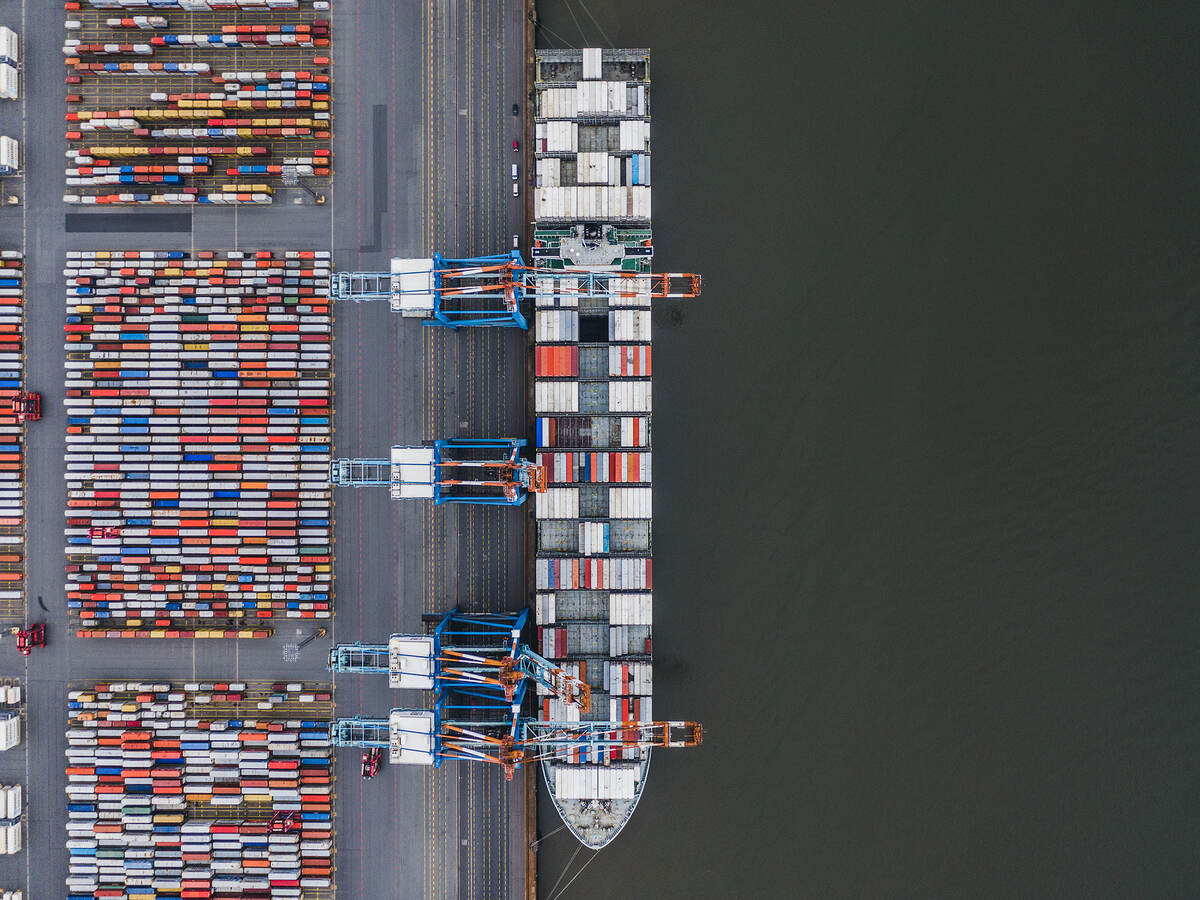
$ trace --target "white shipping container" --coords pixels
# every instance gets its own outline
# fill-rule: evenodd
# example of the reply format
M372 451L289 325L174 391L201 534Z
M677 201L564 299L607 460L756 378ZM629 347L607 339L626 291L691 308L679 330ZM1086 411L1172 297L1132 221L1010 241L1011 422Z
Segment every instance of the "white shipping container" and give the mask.
M17 35L13 30L6 26L0 26L0 58L14 65L19 65L20 59L19 41Z
M0 175L10 175L20 171L20 146L15 139L6 136L0 138Z
M535 408L537 412L577 412L579 408L579 383L574 381L555 381L537 380L535 384Z
M609 516L613 518L632 519L645 519L652 518L652 488L623 488L609 488Z
M577 156L577 175L576 180L579 185L600 184L607 183L609 178L609 168L610 158L607 152L580 152Z
M582 48L582 62L583 78L588 80L600 78L602 69L602 50L599 48Z
M578 498L579 493L578 488L560 488L551 488L540 494L535 495L536 499L536 517L547 519L571 519L578 518L579 505Z
M535 333L537 342L542 343L558 342L573 343L578 341L578 314L575 310L543 309L538 309L535 318Z
M8 750L16 746L20 743L20 720L18 714L14 713L0 721L0 751Z
M652 625L653 607L651 593L622 593L614 592L609 594L609 619L610 625Z
M652 383L648 378L643 380L622 380L609 382L609 412L651 412L651 391Z
M618 309L609 311L609 340L621 342L630 341L649 343L651 339L651 315L649 310L633 309Z
M6 63L0 63L0 99L7 99L14 100L19 99L19 88L18 73L16 68Z

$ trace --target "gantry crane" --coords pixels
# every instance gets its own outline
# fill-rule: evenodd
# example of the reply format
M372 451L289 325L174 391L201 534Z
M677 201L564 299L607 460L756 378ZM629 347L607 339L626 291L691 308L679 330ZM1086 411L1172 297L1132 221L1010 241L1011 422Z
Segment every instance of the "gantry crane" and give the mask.
M359 717L337 719L330 725L333 745L388 749L390 763L440 766L445 759L487 762L500 766L509 780L523 764L550 759L588 758L597 760L613 750L694 747L702 742L702 726L696 722L672 721L641 722L631 721L542 721L521 715L518 707L498 702L489 705L468 697L466 702L442 702L432 710L416 709L392 709L387 719Z
M528 267L521 270L522 296L536 301L540 299L561 302L562 298L571 296L605 301L611 306L626 305L630 306L649 305L650 299L690 299L700 296L702 280L700 275L689 273L642 273L609 269L579 268L548 268Z
M652 299L694 298L701 293L701 276L688 273L642 273L600 268L551 268L526 265L517 251L499 255L449 260L438 254L426 259L392 259L389 273L337 272L330 279L329 296L331 300L387 300L393 312L430 319L425 324L451 327L498 326L528 328L528 322L520 310L523 298L560 302L563 297L574 296L608 301L612 305L645 305Z
M328 668L336 673L387 674L392 687L431 690L443 685L465 687L484 685L500 688L507 702L520 704L528 681L534 682L566 704L585 714L590 711L591 689L586 682L546 659L521 642L521 633L528 623L529 609L508 613L467 613L456 610L448 612L431 634L392 634L387 644L337 644L330 651Z
M523 439L458 439L438 441L429 446L394 446L389 459L355 458L335 458L330 465L330 483L335 486L388 486L393 499L425 498L433 500L435 504L458 503L493 505L521 505L529 493L542 493L547 486L544 468L520 457L518 452L527 442Z
M388 273L354 272L334 272L329 283L329 299L335 301L352 300L356 302L387 300L392 310L404 316L427 318L426 324L450 327L494 326L528 328L528 323L520 311L521 285L513 276L514 269L523 265L519 251L491 256L449 259L435 253L431 258L411 259L393 259Z
M387 672L394 685L435 690L432 709L392 709L387 719L362 717L340 718L331 723L331 739L336 746L388 749L390 762L438 766L446 759L475 760L499 765L509 779L523 763L556 758L600 758L605 752L630 748L685 747L701 743L702 726L691 722L587 721L541 721L522 712L524 694L530 679L561 692L560 696L590 698L582 686L544 671L554 665L534 654L527 657L539 673L518 680L495 677L504 667L502 652L517 666L520 630L528 612L503 614L449 613L440 623L436 640L434 635L400 635L386 647L357 644L333 648L329 665L334 671Z

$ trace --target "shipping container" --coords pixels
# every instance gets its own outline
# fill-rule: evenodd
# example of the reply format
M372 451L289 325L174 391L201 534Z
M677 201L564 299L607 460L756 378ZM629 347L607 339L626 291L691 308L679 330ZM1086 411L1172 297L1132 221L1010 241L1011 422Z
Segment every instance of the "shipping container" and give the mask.
M20 98L18 70L15 66L6 62L0 62L0 99L11 100L16 100Z
M12 29L6 26L0 26L0 62L9 64L14 67L19 66L21 56L18 36Z

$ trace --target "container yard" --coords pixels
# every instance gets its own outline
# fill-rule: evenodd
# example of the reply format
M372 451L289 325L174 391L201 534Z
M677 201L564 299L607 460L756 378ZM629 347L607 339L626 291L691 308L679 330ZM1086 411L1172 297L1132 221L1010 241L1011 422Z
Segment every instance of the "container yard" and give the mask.
M67 3L66 37L62 48L66 61L66 204L253 204L322 202L330 181L332 136L329 3L322 0L85 0Z
M66 512L67 602L81 637L269 637L276 619L328 619L331 613L331 515L329 499L331 319L324 295L328 278L329 251L196 251L71 251L67 259L66 374L68 508Z
M220 682L159 683L99 682L69 690L66 757L67 845L70 856L68 899L260 897L312 899L333 896L333 768L328 724L333 708L331 690L315 685Z
M493 18L458 0L451 10L368 5L337 13L336 30L353 50L351 102L339 107L338 159L355 161L333 186L331 7L322 0L67 0L60 58L58 8L30 7L0 26L0 89L21 99L0 108L0 174L16 174L0 209L0 238L29 253L29 282L66 296L25 318L22 254L0 253L0 426L8 436L0 453L0 617L12 679L0 678L0 880L29 894L94 898L333 897L335 804L353 865L339 886L347 896L412 896L421 881L430 897L525 896L533 889L536 772L540 770L574 836L594 848L609 842L638 803L652 747L692 746L673 723L652 723L650 300L671 295L650 273L648 68L643 51L594 51L539 63L535 94L523 73L533 38L523 6L498 4ZM401 773L375 759L335 797L330 724L396 718L372 688L340 692L336 710L322 655L337 640L410 632L456 604L464 617L514 617L513 648L491 660L506 674L460 709L435 697L419 712L443 716L435 763ZM335 443L338 454L393 452L381 481L397 489L396 470L421 469L422 504L389 504L387 494L344 490L337 562L343 614L333 621ZM387 253L428 264L432 289L395 290L413 271L385 271L379 315L330 289L334 268L387 269ZM491 699L513 714L503 753L454 732L485 714ZM525 672L528 701L511 711L509 658ZM66 140L60 128L61 59L66 59ZM532 247L522 232L529 209L541 209ZM67 701L68 725L41 712ZM27 523L25 494L47 498ZM32 424L31 472L25 472L26 422ZM334 371L342 398L335 442ZM45 868L29 852L50 840ZM63 749L67 767L38 765ZM21 791L11 817L8 788Z

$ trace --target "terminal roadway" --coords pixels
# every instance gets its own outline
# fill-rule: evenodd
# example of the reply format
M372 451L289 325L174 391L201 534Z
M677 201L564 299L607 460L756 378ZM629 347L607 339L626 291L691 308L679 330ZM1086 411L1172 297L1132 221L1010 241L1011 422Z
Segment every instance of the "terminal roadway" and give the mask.
M523 80L520 3L460 1L448 4L365 4L354 21L335 33L342 65L334 71L337 107L334 254L338 267L384 272L391 256L471 255L511 248L511 234L520 232L521 204L510 189L511 145L520 122L510 114ZM339 889L346 897L521 898L525 883L524 797L519 779L509 785L491 766L449 764L438 770L388 771L365 785L340 779ZM509 329L450 331L399 319L379 303L339 310L336 327L336 452L377 457L394 444L444 438L524 435L524 416L524 333ZM452 608L494 610L527 603L522 535L529 510L397 503L380 490L343 490L337 495L337 639L381 640L393 630L419 630L422 615ZM417 705L419 697L392 693L382 680L342 675L336 684L339 711L383 714L391 705ZM357 843L348 836L349 819L358 815Z
M532 509L433 508L424 502L394 503L383 490L340 490L335 501L335 613L327 637L310 643L294 662L285 659L284 647L312 633L313 621L279 620L275 637L265 641L84 641L70 637L64 601L63 266L67 249L150 248L213 249L333 249L336 267L383 270L392 256L463 255L505 250L522 228L524 200L511 195L512 142L521 121L510 114L514 101L524 110L524 5L514 0L453 0L449 2L334 0L334 184L325 205L191 210L186 231L147 231L139 209L100 230L68 229L63 195L63 7L23 0L0 19L22 33L24 103L0 110L2 133L21 132L25 169L22 206L0 208L0 247L26 247L26 383L43 394L43 420L27 430L27 578L30 620L49 623L49 645L24 660L8 636L0 642L0 676L26 679L28 702L26 742L0 756L0 781L21 780L28 788L26 853L0 859L0 890L24 887L32 900L62 896L66 876L64 766L66 685L99 679L329 680L324 657L331 641L381 640L394 631L419 631L423 614L453 607L496 610L529 602L523 540ZM341 750L338 769L336 885L342 898L519 898L526 895L525 795L520 777L508 784L492 766L451 764L432 770L386 766L372 782L359 781L357 753ZM509 329L453 333L398 319L380 304L338 308L335 321L335 452L344 455L383 455L393 443L456 437L527 435L524 397L525 335ZM338 676L335 693L339 715L384 715L392 707L428 701L388 690L385 680Z

